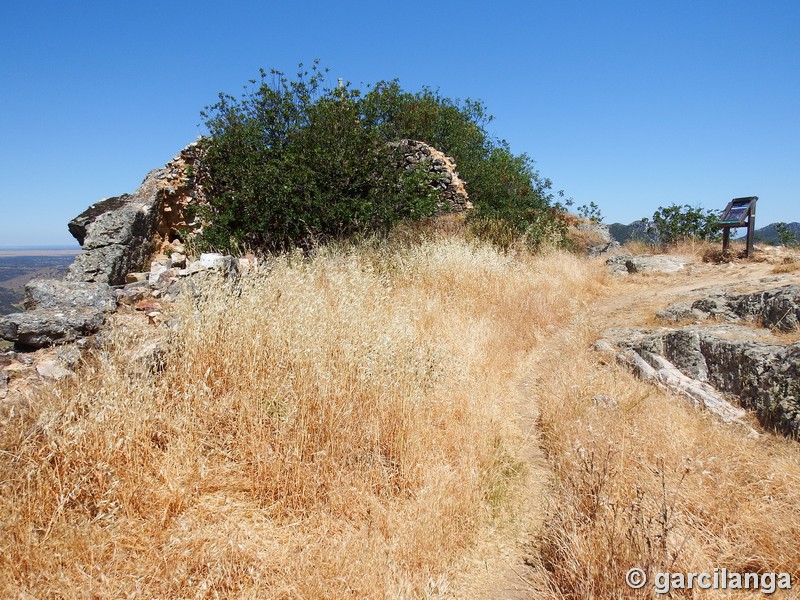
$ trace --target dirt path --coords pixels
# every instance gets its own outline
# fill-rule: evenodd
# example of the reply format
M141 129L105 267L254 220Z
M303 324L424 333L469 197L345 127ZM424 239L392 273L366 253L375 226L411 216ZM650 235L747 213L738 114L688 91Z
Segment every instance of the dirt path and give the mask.
M542 447L537 424L538 411L534 395L528 390L533 374L537 372L536 357L555 351L560 343L551 336L542 340L542 344L521 371L517 386L517 418L520 429L524 432L525 446L520 449L519 456L525 462L526 482L521 505L525 508L519 516L514 536L496 548L494 558L485 562L482 570L466 588L457 590L455 597L465 597L498 600L517 600L559 596L549 592L548 575L539 563L537 546L545 515L553 475ZM690 302L717 291L743 292L800 283L800 269L786 272L777 267L784 262L781 255L757 260L718 264L705 263L694 257L684 270L670 274L642 274L613 278L607 291L579 317L590 320L594 328L600 332L607 328L663 325L656 322L655 313L675 302Z

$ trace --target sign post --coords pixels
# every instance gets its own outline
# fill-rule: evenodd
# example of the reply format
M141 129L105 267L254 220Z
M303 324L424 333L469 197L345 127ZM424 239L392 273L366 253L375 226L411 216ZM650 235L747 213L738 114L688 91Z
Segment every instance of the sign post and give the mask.
M730 201L724 211L720 221L720 225L723 229L723 253L728 250L730 238L730 230L734 228L747 227L746 246L745 256L749 258L752 252L753 248L755 224L755 210L758 197L753 196L749 197L736 198Z

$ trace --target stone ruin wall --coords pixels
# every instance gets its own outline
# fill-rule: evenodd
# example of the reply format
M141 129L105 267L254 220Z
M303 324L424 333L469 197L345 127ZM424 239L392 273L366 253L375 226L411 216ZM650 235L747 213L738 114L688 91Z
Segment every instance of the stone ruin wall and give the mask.
M236 258L213 254L202 254L198 260L188 260L181 238L181 234L200 232L203 224L189 217L206 201L203 186L202 143L198 141L188 145L163 167L150 172L135 193L105 199L91 206L68 224L69 230L84 248L70 266L64 280L34 280L26 286L25 312L0 317L0 338L13 342L16 350L26 351L73 344L85 347L89 339L100 331L107 319L121 305L132 306L136 310L146 310L148 318L160 319L160 309L157 300L169 303L175 300L186 280L202 276L208 270L218 271L228 278L256 267L258 261L254 257ZM432 183L442 199L440 212L459 212L470 208L465 186L458 174L453 160L425 143L403 139L394 146L401 148L400 166L407 168L425 164L435 176Z
M127 273L145 271L154 257L182 246L174 243L182 232L197 233L203 224L189 219L190 207L196 208L206 202L202 184L202 143L193 141L162 168L150 172L135 193L106 199L94 204L69 223L69 230L82 246L84 251L76 257L65 279L76 282L100 282L115 285L124 284ZM401 167L410 168L425 163L434 177L433 186L441 197L440 212L461 212L471 208L465 184L458 174L454 160L426 143L412 140L402 140L392 145L401 149Z
M192 228L193 224L186 222L187 207L204 201L202 186L197 183L195 175L200 167L201 147L197 141L185 148L162 168L151 171L134 193L106 199L91 206L68 224L69 230L84 248L69 268L65 280L77 282L100 282L115 285L124 284L127 273L145 270L149 266L151 259L177 238L178 231Z
M455 160L426 143L419 141L405 139L391 144L400 150L402 158L400 166L409 169L421 164L429 164L428 170L434 175L432 186L438 191L442 202L438 208L441 213L448 212L462 212L473 207L468 197L465 182L461 179L456 167Z

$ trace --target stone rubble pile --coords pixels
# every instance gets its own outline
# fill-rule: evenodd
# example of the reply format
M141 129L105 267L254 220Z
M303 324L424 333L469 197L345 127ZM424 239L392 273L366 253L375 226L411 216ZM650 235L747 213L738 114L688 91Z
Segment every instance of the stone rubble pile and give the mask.
M173 243L171 255L158 257L150 264L150 270L126 274L125 284L112 286L107 283L51 280L34 280L26 286L25 311L0 317L0 337L15 344L13 349L0 353L0 400L6 400L11 388L46 380L57 380L72 375L81 358L81 351L103 345L103 327L113 313L143 314L151 326L170 327L170 312L181 294L188 292L194 294L200 279L220 277L227 281L236 281L243 274L256 274L264 267L263 263L253 256L238 258L211 253L202 255L196 260L188 260L181 245ZM132 359L133 363L140 362L150 368L160 363L164 351L156 340L142 346L140 357Z
M0 352L0 400L8 394L9 386L23 374L44 379L58 379L68 376L79 362L74 353L88 347L99 345L103 327L111 315L118 310L144 314L152 325L159 325L168 322L167 313L180 294L187 290L194 295L199 293L198 279L215 273L234 280L241 274L258 271L261 266L255 257L236 258L215 254L203 254L196 260L189 260L181 239L201 231L203 224L192 217L207 202L203 187L203 144L199 141L188 145L162 168L151 171L134 193L105 199L93 205L69 222L68 227L83 249L70 266L64 280L36 280L26 285L25 312L0 317L0 338L13 342L15 351ZM422 142L403 140L395 145L400 148L402 166L426 165L435 178L433 185L442 196L441 212L461 211L471 208L464 183L459 176L453 159Z

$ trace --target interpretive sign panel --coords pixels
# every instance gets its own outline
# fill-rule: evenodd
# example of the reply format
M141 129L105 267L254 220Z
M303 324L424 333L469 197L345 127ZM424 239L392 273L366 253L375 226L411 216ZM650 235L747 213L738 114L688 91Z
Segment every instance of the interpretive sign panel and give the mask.
M730 229L735 228L744 227L748 227L746 249L745 256L749 257L753 248L753 243L755 216L755 209L758 198L754 196L748 197L736 198L729 202L722 215L719 226L723 228L723 252L727 251L729 245L730 233Z
M721 225L746 225L746 220L750 212L751 205L755 204L756 197L737 199L730 202L721 219Z

